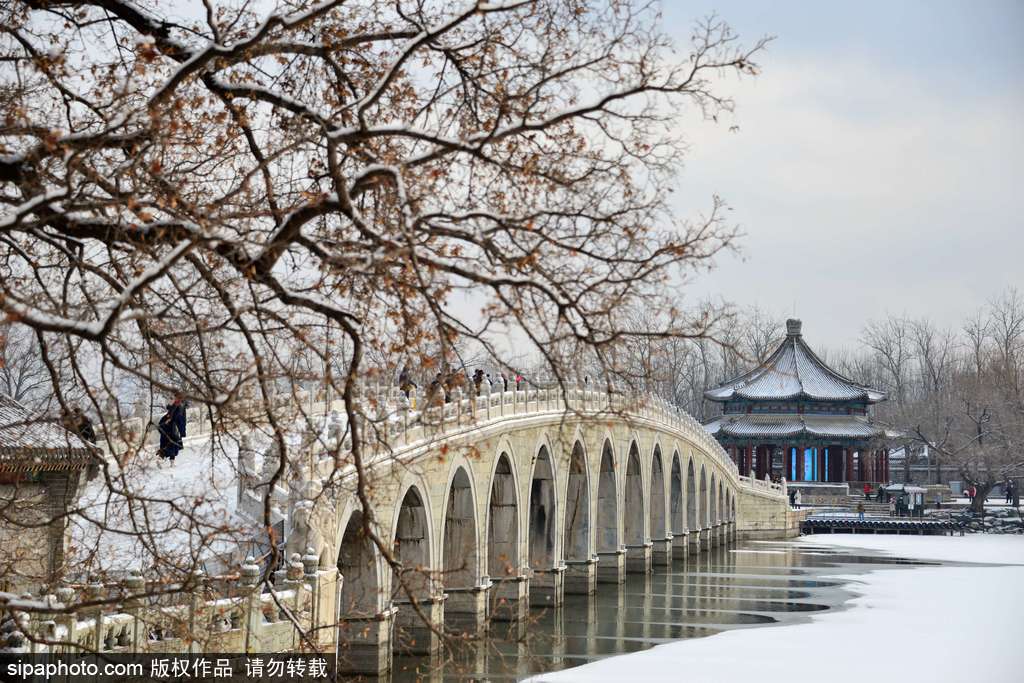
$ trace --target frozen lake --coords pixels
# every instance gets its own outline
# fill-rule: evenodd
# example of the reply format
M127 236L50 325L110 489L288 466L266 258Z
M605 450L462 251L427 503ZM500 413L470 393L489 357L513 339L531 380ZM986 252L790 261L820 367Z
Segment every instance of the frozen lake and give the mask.
M651 576L630 575L624 585L600 584L594 597L568 595L562 609L533 610L523 640L515 640L522 633L502 623L493 624L490 638L481 644L467 645L443 662L397 656L394 680L415 680L433 666L441 666L444 680L519 679L538 674L541 681L701 680L744 680L758 674L761 680L800 680L801 662L806 665L806 679L819 679L824 665L832 679L863 677L856 659L865 646L895 636L908 657L931 657L929 639L899 602L902 584L918 585L920 591L942 591L943 582L962 583L962 572L991 572L997 567L962 565L964 557L933 552L886 553L886 543L924 546L950 540L960 547L962 555L983 556L977 562L992 562L995 548L980 552L979 537L835 536L810 536L793 543L751 543L714 551L655 570ZM895 603L863 604L881 578L887 590L896 585ZM943 609L951 616L961 613L959 598L951 598ZM879 548L859 549L842 545L873 540ZM838 617L847 621L842 631L830 622ZM1024 578L1024 567L1014 567L1017 582ZM940 677L931 680L960 680Z

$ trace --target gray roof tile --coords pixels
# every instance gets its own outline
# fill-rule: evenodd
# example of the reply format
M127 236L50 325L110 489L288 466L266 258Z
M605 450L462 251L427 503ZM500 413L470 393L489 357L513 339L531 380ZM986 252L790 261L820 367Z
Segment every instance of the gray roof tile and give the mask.
M12 470L50 469L85 465L90 459L90 445L55 421L34 415L20 403L6 396L0 395L0 470Z
M705 425L705 429L715 437L753 438L798 437L864 439L877 438L885 436L885 430L864 416L777 415L753 414L731 415L727 414L714 419Z
M706 391L705 395L709 400L722 402L737 399L762 400L780 400L802 398L824 401L835 401L860 400L872 403L885 400L885 393L859 384L839 374L827 366L804 342L800 332L801 327L799 321L791 320L787 322L788 332L786 339L766 361L753 370Z

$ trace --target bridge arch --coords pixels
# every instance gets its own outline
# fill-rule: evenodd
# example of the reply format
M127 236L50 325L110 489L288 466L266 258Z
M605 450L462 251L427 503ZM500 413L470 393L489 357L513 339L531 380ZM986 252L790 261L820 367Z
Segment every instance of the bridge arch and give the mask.
M660 444L656 443L653 449L651 463L649 529L651 538L662 539L666 537L666 515L665 492L665 482Z
M685 517L685 505L683 495L683 482L679 452L677 448L673 453L671 466L670 479L669 512L670 516L670 528L673 535L682 535L686 532Z
M645 542L644 528L645 514L646 509L640 455L636 440L630 442L627 460L625 483L623 512L624 524L624 540L627 546L639 546Z
M597 530L597 552L602 553L616 552L619 548L619 538L618 491L616 474L617 469L611 437L606 437L603 443L598 475Z
M357 619L371 617L379 613L381 591L379 554L373 542L366 533L362 510L351 510L342 532L339 547L337 565L340 575L344 577L338 602L338 618L343 619Z
M442 583L445 588L470 588L479 584L479 527L477 523L477 498L470 463L457 461L452 466L445 495L442 537Z
M700 467L699 504L701 520L700 519L701 528L706 528L710 526L710 508L708 502L708 485L706 468L703 462Z
M692 451L688 460L686 480L686 519L688 528L690 532L698 531L700 527L698 511L698 498L695 466Z
M717 492L716 523L720 523L725 521L724 494L724 487L720 479Z
M534 569L550 569L555 565L556 557L556 492L554 463L549 446L545 444L540 446L534 461L531 476L529 498L529 513L527 531L527 549L529 566Z
M509 577L518 575L520 570L520 531L519 488L511 449L502 448L496 461L490 484L487 513L487 574L493 578Z
M430 568L436 565L432 562L433 548L430 519L430 506L425 487L420 483L410 483L405 486L395 513L392 535L393 541L393 556L402 565L401 576L396 568L392 572L392 596L399 601L408 599L410 594L418 599L427 598L431 592Z
M710 507L709 522L709 526L717 524L719 521L718 516L719 512L718 499L718 487L716 475L713 468L710 475L709 502Z
M578 439L574 441L569 460L564 511L564 537L562 546L565 561L582 561L590 559L590 512L591 508L589 470L586 452L582 440Z

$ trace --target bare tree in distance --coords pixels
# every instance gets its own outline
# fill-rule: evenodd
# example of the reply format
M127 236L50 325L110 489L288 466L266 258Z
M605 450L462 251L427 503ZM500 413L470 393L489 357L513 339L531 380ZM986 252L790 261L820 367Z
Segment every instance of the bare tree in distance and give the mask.
M691 44L677 47L657 29L657 3L617 0L588 4L573 0L492 3L401 0L393 3L285 2L268 14L247 3L205 2L205 19L182 22L161 6L121 1L14 0L0 6L0 112L0 307L13 327L34 334L55 402L67 411L71 394L84 396L108 440L126 429L125 383L141 389L136 412L146 430L151 408L179 393L222 434L260 430L277 454L268 488L300 466L275 394L284 391L301 411L300 388L319 386L343 400L352 449L335 453L337 468L355 467L365 533L396 568L391 546L377 535L363 460L358 394L362 383L390 381L402 361L427 374L449 365L453 350L468 343L497 359L494 334L520 329L557 379L570 372L556 348L585 347L607 377L628 375L615 361L626 340L709 338L714 313L680 311L667 284L732 246L736 235L717 198L689 220L676 221L666 202L684 146L675 132L682 114L714 120L734 106L715 87L724 74L755 75L764 39L742 48L725 22L713 17L696 24ZM132 506L162 505L211 547L232 530L204 528L200 505L184 508L168 494L132 491L122 472L138 453L102 464L105 487ZM148 546L155 569L190 578L197 556L160 557ZM96 544L74 570L100 580L110 569ZM661 312L651 329L629 327L624 313L640 308ZM248 396L265 406L259 416L238 414L233 407ZM447 304L458 294L481 303L471 316ZM278 565L276 540L268 530L269 569ZM102 532L104 522L81 512L79 522ZM270 502L265 500L263 527L272 529Z
M882 403L875 414L902 435L909 454L911 445L927 446L939 481L944 481L942 466L948 466L964 484L976 486L975 511L980 512L989 491L1011 478L1024 475L1024 406L1020 394L1020 374L1024 356L1024 301L1016 289L1009 287L967 318L959 331L941 328L930 320L895 317L869 323L865 329L866 359L859 364L870 374L881 372L888 382L882 386L894 390L890 406ZM908 481L910 457L905 459Z

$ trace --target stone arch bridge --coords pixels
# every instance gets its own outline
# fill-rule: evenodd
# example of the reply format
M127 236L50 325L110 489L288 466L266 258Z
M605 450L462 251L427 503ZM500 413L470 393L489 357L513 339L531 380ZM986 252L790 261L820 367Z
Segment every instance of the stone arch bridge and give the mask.
M746 537L778 538L797 534L798 524L789 510L785 486L739 476L733 461L695 419L654 398L625 396L578 388L564 390L530 389L465 398L425 411L419 420L393 419L383 448L366 456L366 492L373 510L373 532L393 549L403 571L394 571L365 533L363 514L351 472L327 514L320 510L315 522L321 572L337 572L336 591L324 590L319 602L339 620L338 645L353 672L377 673L389 669L392 650L428 655L441 647L440 627L479 634L497 620L523 624L529 605L559 607L565 594L601 591L601 584L623 582L627 572L648 572L655 566ZM307 540L295 537L294 526L289 549L304 549Z

